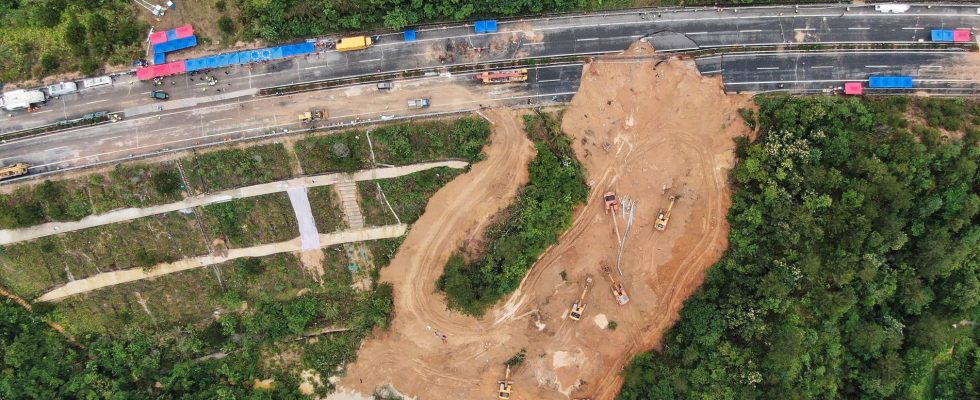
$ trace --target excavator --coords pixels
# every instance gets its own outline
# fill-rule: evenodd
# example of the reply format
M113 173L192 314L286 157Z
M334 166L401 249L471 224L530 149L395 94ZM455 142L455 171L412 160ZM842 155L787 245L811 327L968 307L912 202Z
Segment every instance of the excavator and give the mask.
M593 278L591 276L587 276L585 286L581 294L580 298L573 303L569 315L572 320L578 321L582 317L584 310L585 306L584 299L593 282Z
M509 364L506 368L505 376L503 380L498 380L498 400L506 400L510 399L512 391L513 382L509 380L510 367Z
M613 295L618 304L623 305L627 304L630 299L623 284L616 281L611 272L610 268L606 266L602 267L603 272L607 275L611 282L611 287Z
M654 227L658 230L663 231L665 230L669 220L671 213L671 211L676 199L676 196L669 196L670 203L666 211L660 209L657 220Z
M31 166L31 165L24 163L18 163L4 167L0 167L0 180L11 178L27 174L28 170Z

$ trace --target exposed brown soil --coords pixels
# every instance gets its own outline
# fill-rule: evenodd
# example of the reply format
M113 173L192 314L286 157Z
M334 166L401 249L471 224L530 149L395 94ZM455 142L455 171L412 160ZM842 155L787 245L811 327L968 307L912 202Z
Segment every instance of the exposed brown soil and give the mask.
M502 363L523 348L528 350L527 362L513 373L515 399L564 399L572 397L613 398L622 384L618 374L633 354L657 347L666 329L675 322L683 301L700 285L705 270L718 260L727 245L726 213L730 202L726 176L734 160L734 137L748 133L736 110L748 103L748 97L724 95L718 78L701 78L690 62L672 59L655 67L649 56L652 50L639 44L623 58L603 58L587 66L581 89L564 114L563 129L574 138L575 150L586 167L592 191L587 206L577 211L572 228L540 259L518 291L478 320L449 312L433 285L451 254L467 240L477 236L495 212L507 206L526 179L526 165L533 151L521 130L521 122L506 109L488 112L495 128L487 158L438 192L381 278L396 285L395 314L391 330L366 341L358 358L339 383L340 398L351 398L352 392L370 394L375 387L390 383L402 393L422 399L492 398L504 370ZM621 198L637 199L635 218L622 258L623 277L614 271L619 248L615 230L624 231L628 220L619 214L616 221L602 210L601 194L614 189ZM601 264L609 265L629 290L633 301L622 307L610 296L608 279L598 271ZM596 279L593 290L587 295L585 315L580 322L566 318L569 306L581 292L582 284L589 273ZM656 231L653 226L659 209L667 206L669 194L679 195L666 232ZM618 322L616 331L604 329L609 320ZM437 337L441 333L447 336L446 344Z

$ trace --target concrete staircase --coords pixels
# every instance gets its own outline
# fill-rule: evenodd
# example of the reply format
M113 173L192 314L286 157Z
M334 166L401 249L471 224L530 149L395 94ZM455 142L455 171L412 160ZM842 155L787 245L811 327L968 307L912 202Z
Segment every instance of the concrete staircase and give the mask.
M334 186L341 203L342 209L350 229L359 229L364 227L364 221L357 199L357 186L356 182L339 182Z

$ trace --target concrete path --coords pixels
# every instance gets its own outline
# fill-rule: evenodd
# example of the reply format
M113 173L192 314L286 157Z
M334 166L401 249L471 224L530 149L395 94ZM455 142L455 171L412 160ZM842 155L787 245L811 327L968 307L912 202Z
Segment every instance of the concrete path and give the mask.
M302 243L302 250L313 250L321 248L317 229L308 196L306 187L294 187L287 190L288 195L295 215L297 219L299 231Z
M364 227L364 220L357 199L357 187L356 182L338 182L335 187L337 193L342 204L342 210L350 228L355 229Z
M447 167L459 169L466 167L469 163L462 161L442 161L395 167L364 170L349 174L333 173L299 178L256 185L187 198L179 202L143 208L128 208L97 215L92 215L75 222L52 222L25 228L0 230L0 246L52 235L99 226L206 205L228 201L238 198L245 198L286 191L289 187L304 188L332 185L344 181L358 181L393 178L438 167Z
M243 257L260 257L280 253L302 251L301 237L289 241L238 249L231 249L226 256L208 255L184 259L171 263L159 264L147 271L138 268L102 273L67 283L40 296L36 301L54 301L98 289L116 285L212 265ZM319 235L320 246L325 247L338 244L397 237L403 235L407 229L407 225L388 225L354 230L354 229Z

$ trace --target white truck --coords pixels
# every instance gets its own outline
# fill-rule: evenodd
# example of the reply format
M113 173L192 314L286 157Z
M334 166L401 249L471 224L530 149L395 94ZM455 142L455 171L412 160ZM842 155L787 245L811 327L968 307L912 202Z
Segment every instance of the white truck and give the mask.
M413 99L408 101L408 107L411 108L415 109L420 108L425 108L429 107L430 103L428 98L420 98L418 99Z
M903 13L909 10L910 6L906 4L875 4L875 10L884 13Z
M49 96L59 96L72 93L77 92L78 88L76 82L59 82L61 83L54 84L47 86L47 91Z
M45 102L45 94L39 90L30 90L20 89L3 93L2 97L0 97L0 104L5 110L10 111L29 108L34 104Z

